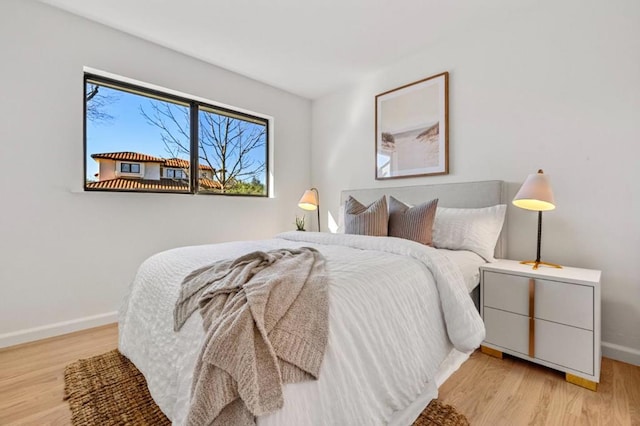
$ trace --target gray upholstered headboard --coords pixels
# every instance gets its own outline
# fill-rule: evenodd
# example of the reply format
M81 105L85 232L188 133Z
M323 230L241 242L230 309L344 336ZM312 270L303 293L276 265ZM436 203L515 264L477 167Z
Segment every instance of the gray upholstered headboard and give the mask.
M435 198L439 198L438 207L473 208L487 207L499 204L507 204L506 184L501 180L439 184L412 186L346 190L342 190L340 202L342 206L348 196L352 196L362 203L368 204L378 199L384 195L391 195L408 204L418 204ZM506 219L494 253L497 258L505 258L507 250L507 239L506 232L507 226Z

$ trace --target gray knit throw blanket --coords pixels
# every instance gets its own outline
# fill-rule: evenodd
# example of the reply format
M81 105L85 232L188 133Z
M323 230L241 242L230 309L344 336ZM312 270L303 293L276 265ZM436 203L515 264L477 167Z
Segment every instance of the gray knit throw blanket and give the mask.
M328 280L323 256L316 249L306 248L296 249L280 249L267 252L253 252L233 260L220 261L194 271L185 278L174 311L174 328L177 332L192 313L199 309L203 319L205 339L194 373L191 400L187 421L187 425L255 425L255 417L280 409L284 403L282 390L283 384L317 379L328 339Z

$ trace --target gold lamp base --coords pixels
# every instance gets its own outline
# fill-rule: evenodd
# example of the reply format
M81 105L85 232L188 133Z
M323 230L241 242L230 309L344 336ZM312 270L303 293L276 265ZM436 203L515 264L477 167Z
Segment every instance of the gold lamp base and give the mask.
M527 260L519 262L522 264L534 265L532 269L537 270L539 267L541 265L554 268L562 269L562 266L557 264L545 262L543 261L530 260Z

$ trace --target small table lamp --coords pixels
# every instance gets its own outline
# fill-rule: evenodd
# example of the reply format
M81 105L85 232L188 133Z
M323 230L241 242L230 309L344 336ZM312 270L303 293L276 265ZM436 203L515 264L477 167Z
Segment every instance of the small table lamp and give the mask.
M315 188L311 188L306 190L303 195L299 201L298 206L303 209L311 211L313 210L317 210L318 232L320 232L320 220L319 197L318 190Z
M529 210L538 211L538 222L537 253L536 260L521 261L520 263L533 265L533 269L538 269L539 265L543 265L556 268L562 268L562 266L556 264L540 261L542 225L542 212L555 209L555 203L550 183L548 177L543 174L543 170L539 169L538 173L529 175L516 195L512 202L515 206Z

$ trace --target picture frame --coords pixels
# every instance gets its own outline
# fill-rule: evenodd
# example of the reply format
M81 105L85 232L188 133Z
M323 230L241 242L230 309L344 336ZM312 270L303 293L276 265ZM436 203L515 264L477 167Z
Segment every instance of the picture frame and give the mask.
M375 95L375 132L376 180L425 176L449 174L448 137L448 93L449 75L448 71Z

